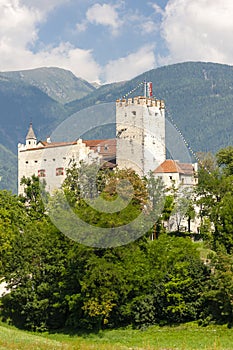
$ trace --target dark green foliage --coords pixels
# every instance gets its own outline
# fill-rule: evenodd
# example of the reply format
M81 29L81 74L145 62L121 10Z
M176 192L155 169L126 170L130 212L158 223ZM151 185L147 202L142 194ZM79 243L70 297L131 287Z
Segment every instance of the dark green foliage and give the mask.
M232 327L233 313L233 261L232 256L221 252L216 256L212 259L212 273L206 284L204 292L201 299L202 303L202 311L200 317L200 323L203 325L210 323L228 324L228 326Z
M199 245L187 238L166 234L162 228L157 240L152 241L148 239L150 232L127 245L104 249L84 246L68 238L53 225L46 213L49 213L51 203L59 199L59 191L52 199L42 200L41 193L44 189L43 185L39 188L39 178L23 179L25 187L25 198L20 198L5 191L0 191L0 254L1 258L0 275L7 281L10 293L1 298L1 315L3 319L20 327L39 331L67 328L71 331L80 329L95 330L131 325L137 328L144 328L153 324L175 324L197 320L204 326L211 322L232 325L233 309L233 261L231 256L233 245L233 221L232 212L233 202L231 162L232 154L231 147L220 151L215 158L202 159L205 166L200 168L196 204L200 204L201 223L201 233L205 244L213 250L205 265L200 258ZM73 211L88 220L95 220L96 226L121 225L130 220L141 211L147 201L148 196L152 199L151 206L156 205L163 190L162 184L151 179L141 179L132 171L120 171L112 172L98 171L84 164L79 170L74 163L64 184L64 191L69 204ZM124 215L112 216L110 221L108 213L99 213L88 206L85 201L98 195L109 203L117 198L116 181L126 176L133 185L134 194ZM162 225L162 220L168 220L175 203L173 195L166 197L164 209L152 230ZM122 199L129 192L129 186L126 181L120 189ZM192 202L190 198L190 217L192 214ZM97 178L97 188L92 185ZM58 206L56 215L60 215Z
M216 162L210 168L201 166L199 173L199 182L197 190L198 196L198 200L201 210L200 214L202 219L201 233L206 240L208 240L211 247L216 250L221 245L230 253L233 247L233 213L232 209L233 201L233 189L232 185L233 181L233 176L231 172L232 152L232 148L228 147L218 152L216 156Z

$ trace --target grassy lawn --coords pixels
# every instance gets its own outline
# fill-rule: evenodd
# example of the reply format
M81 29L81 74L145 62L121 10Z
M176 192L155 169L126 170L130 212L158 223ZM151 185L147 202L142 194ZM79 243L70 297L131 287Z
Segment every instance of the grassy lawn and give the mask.
M12 327L7 326L1 323L0 326L0 350L55 350L59 349L66 350L100 350L104 349L109 350L192 350L233 350L233 331L224 326L214 326L202 328L194 324L189 324L177 327L151 327L144 331L128 329L124 329L108 331L102 331L97 334L91 334L79 336L72 336L64 334L45 334L41 335L20 331Z

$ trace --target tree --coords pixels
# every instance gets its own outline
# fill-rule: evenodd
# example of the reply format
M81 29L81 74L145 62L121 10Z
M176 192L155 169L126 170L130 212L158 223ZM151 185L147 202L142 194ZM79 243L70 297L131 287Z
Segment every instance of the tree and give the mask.
M2 190L0 193L0 276L4 276L7 267L14 258L14 247L17 241L17 237L21 235L30 225L30 219L28 216L24 206L17 196L12 194L6 190Z
M229 175L233 175L233 146L229 146L227 147L222 149L217 152L216 156L216 160L219 167L222 168L224 174L228 176Z
M45 212L45 204L48 200L48 193L45 191L46 183L44 180L40 181L39 177L34 175L32 175L32 177L27 178L24 176L21 180L21 185L24 185L24 195L20 195L20 200L21 198L22 203L24 203L30 215L34 215L32 216L37 219L42 218Z
M231 204L233 200L233 175L231 175L231 166L232 148L225 148L227 149L220 150L216 156L216 162L217 166L210 171L206 168L201 168L199 172L199 183L197 188L198 202L200 207L201 223L201 234L203 233L205 237L209 236L209 241L213 249L217 249L218 245L222 245L226 248L228 253L230 252L233 246L233 234L231 222L233 221L233 213L231 209ZM209 222L210 233L206 232L206 223Z
M213 322L223 324L228 324L228 326L232 327L233 313L233 260L232 256L227 254L224 252L219 251L211 260L211 268L212 272L210 276L207 281L204 291L201 298L202 306L202 311L200 317L200 323L203 325Z

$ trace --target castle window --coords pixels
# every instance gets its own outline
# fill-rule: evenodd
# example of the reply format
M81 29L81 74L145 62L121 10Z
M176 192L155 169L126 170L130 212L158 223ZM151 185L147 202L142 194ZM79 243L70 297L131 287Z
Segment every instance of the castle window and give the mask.
M35 160L35 164L36 163L39 161Z
M53 161L55 161L55 158L53 158Z
M39 170L38 171L38 177L45 177L46 176L45 171L45 169L41 169Z
M56 168L56 176L59 176L64 175L64 168L62 167L58 167L60 168Z
M170 180L172 180L172 176L169 176Z
M27 164L28 164L28 161L24 162Z
M132 113L135 117L136 115L136 111L132 111Z

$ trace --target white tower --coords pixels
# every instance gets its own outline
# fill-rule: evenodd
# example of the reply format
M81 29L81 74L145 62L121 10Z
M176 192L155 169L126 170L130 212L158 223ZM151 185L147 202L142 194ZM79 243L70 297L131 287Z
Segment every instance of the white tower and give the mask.
M165 143L165 106L163 100L158 100L152 97L151 87L151 83L145 83L145 96L141 96L127 99L116 100L116 135L117 141L116 162L120 168L132 168L141 176L146 175L150 170L152 171L165 160L166 156Z
M27 149L36 147L37 143L37 139L35 135L34 131L32 127L32 123L31 122L29 128L26 138L26 147Z

